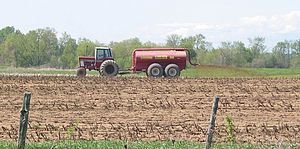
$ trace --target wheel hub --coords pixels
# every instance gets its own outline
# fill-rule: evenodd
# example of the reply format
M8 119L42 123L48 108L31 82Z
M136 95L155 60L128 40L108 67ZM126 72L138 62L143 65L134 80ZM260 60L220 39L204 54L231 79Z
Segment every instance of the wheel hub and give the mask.
M112 74L114 71L114 66L110 65L109 65L105 68L105 72L107 72L107 74Z
M174 68L170 68L168 72L169 74L169 76L174 77L177 75L177 70Z
M154 76L158 76L160 72L159 68L154 68L151 70L151 74Z

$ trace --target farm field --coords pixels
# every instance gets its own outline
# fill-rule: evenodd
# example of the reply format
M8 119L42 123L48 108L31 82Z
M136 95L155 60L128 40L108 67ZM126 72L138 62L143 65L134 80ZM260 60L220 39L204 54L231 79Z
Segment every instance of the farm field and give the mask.
M275 68L243 68L227 67L221 66L205 65L201 65L196 67L186 69L181 72L181 77L216 77L220 78L229 77L231 78L236 77L265 77L274 78L278 77L289 78L300 78L300 68L281 69ZM24 74L39 75L67 75L76 76L76 69L57 69L39 68L41 69L35 68L16 68L12 67L0 66L0 74L20 75ZM87 71L88 76L99 76L99 72L95 71ZM141 73L137 74L133 74L121 75L124 76L146 76L145 73Z
M178 141L205 142L213 97L217 95L221 98L217 115L216 128L214 137L215 143L225 143L227 138L224 122L225 116L229 114L233 119L236 138L238 143L243 144L291 144L300 143L300 103L299 99L300 93L300 79L259 78L178 78L174 79L134 77L117 77L111 78L90 76L81 78L69 76L21 76L1 75L0 80L0 99L1 103L0 120L0 140L16 141L19 122L19 111L21 107L24 92L29 90L33 93L31 102L29 124L27 136L28 142L34 142L55 141L68 139L81 140L111 140L134 141L163 141L174 140Z

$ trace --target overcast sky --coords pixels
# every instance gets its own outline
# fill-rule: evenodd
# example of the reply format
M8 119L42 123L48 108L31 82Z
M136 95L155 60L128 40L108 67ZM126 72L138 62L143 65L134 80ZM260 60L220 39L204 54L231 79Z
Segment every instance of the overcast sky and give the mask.
M0 19L0 28L7 26L13 26L25 33L33 29L49 27L56 29L58 35L65 31L73 37L77 39L83 37L105 43L112 41L118 41L134 37L138 37L143 41L151 41L159 43L165 42L166 36L172 34L178 34L184 37L201 33L211 42L216 46L222 41L233 41L237 40L242 41L248 44L247 39L259 36L265 37L268 47L272 46L278 41L300 39L300 0L1 0Z

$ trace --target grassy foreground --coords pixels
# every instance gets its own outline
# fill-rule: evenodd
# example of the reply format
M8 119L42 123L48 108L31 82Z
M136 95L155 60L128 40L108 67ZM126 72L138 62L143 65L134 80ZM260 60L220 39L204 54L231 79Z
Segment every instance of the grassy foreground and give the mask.
M195 143L182 141L180 142L175 142L174 145L171 141L161 142L149 142L151 143L143 142L134 142L128 143L120 141L60 141L58 142L52 142L34 143L28 144L26 145L26 149L124 149L126 144L129 149L200 149L205 148L205 144ZM300 146L294 145L280 145L282 144L276 145L245 145L247 144L242 145L232 144L234 145L222 144L218 144L213 146L214 149L241 149L239 148L248 149L298 149ZM10 142L0 141L0 148L3 149L13 149L17 148L17 144L13 142Z
M190 68L182 71L181 73L181 77L274 77L295 78L300 78L300 68L283 69L275 68L241 68L227 67L207 65L201 65L195 68ZM26 68L16 68L10 67L0 66L0 74L33 74L35 75L39 74L44 75L76 75L76 69L48 69ZM87 74L93 76L97 76L100 74L96 71L87 71ZM132 76L146 76L145 73L140 73L138 74L129 74Z

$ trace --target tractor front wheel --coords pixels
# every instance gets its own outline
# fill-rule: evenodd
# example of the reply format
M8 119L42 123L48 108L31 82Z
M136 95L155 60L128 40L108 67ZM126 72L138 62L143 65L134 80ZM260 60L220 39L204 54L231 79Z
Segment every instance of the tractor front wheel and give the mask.
M86 76L86 69L84 68L78 68L77 71L77 76L83 77Z
M115 61L111 60L107 60L105 61L101 64L100 69L99 71L102 76L116 76L118 74L119 70L118 66Z

